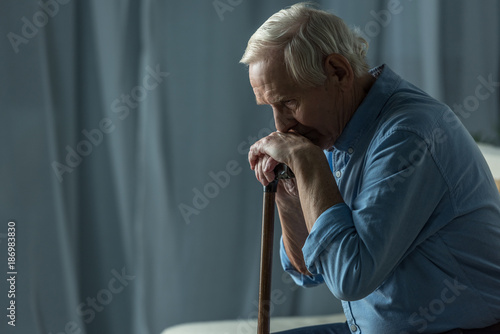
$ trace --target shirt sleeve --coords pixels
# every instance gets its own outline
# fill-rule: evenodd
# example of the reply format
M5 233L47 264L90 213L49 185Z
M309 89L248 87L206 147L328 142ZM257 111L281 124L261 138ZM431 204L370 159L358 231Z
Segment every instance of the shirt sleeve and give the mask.
M281 263L283 268L292 278L297 285L304 287L312 287L324 283L324 278L320 275L316 275L310 276L304 275L296 270L289 259L286 253L282 237L280 240L280 253Z
M446 184L428 146L428 141L409 131L394 131L379 141L379 145L367 153L366 164L358 180L360 190L350 207L344 203L333 206L321 214L315 223L302 249L307 268L314 275L321 275L332 292L338 299L351 301L362 299L378 288L417 243L419 235L446 192Z

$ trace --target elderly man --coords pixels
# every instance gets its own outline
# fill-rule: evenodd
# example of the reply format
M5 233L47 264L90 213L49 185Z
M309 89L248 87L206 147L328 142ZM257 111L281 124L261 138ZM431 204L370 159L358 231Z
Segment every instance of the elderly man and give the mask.
M288 333L356 333L371 334L400 333L480 333L498 330L500 318L500 198L490 171L476 144L450 109L400 77L385 65L369 70L365 58L367 43L335 15L298 4L274 14L251 37L241 62L249 66L249 77L258 103L272 106L277 131L255 143L249 151L249 162L259 181L266 186L274 177L273 169L279 163L286 163L295 173L296 179L280 183L276 198L282 229L281 258L283 267L298 284L306 287L326 283L333 295L342 301L347 323L299 329Z

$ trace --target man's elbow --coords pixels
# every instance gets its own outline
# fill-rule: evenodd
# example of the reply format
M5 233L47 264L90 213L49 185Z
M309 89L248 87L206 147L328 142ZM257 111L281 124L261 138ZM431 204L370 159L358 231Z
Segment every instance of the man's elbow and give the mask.
M366 297L376 290L376 287L374 287L370 284L363 284L363 279L337 279L334 283L326 282L335 297L341 300L346 301L355 301L360 300Z

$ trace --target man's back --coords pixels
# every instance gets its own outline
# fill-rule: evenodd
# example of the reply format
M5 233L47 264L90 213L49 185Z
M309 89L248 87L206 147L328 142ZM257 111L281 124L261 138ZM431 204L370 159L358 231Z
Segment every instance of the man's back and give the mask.
M355 229L352 235L358 238L356 259L343 263L336 283L326 281L342 300L356 300L343 303L347 317L366 333L394 332L398 328L404 330L410 327L417 331L444 331L453 328L476 328L488 326L500 320L500 252L495 248L500 246L500 197L485 161L475 143L450 109L401 79L386 67L380 79L385 80L374 86L335 145L336 150L326 153L331 166L344 200L351 210ZM344 285L343 291L339 291L338 285ZM349 266L350 261L360 267Z

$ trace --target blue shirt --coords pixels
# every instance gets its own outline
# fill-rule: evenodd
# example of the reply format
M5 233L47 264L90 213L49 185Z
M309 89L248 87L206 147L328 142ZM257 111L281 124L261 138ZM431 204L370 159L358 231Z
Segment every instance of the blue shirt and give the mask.
M301 275L293 268L282 244L280 252L283 267L300 286L312 286L325 282L333 294L341 300L351 332L356 334L407 333L435 333L457 328L481 328L500 322L500 197L489 168L475 142L450 108L434 99L384 66L380 75L336 142L333 148L325 153L345 203L335 205L322 213L315 223L302 249L306 265L313 277Z

